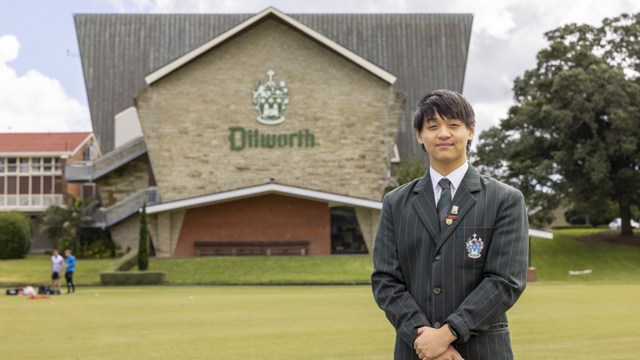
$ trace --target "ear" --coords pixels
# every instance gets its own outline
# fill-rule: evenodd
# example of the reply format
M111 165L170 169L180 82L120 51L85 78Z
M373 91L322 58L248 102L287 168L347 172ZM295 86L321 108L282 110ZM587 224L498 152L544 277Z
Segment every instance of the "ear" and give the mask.
M473 140L475 132L475 124L471 124L473 125L471 126L468 138L468 140Z
M417 139L419 144L423 145L424 143L424 142L421 136L420 131L421 130L415 129Z

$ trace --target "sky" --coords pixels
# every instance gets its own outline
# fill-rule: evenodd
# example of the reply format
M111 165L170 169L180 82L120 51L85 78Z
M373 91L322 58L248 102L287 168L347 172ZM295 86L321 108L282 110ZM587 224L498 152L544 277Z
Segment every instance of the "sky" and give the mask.
M73 17L76 13L258 13L271 5L285 13L470 13L474 15L471 40L463 93L475 110L477 123L476 134L498 124L513 103L512 88L514 79L535 66L537 52L546 46L545 32L570 23L600 24L603 18L640 12L640 1L622 0L564 0L498 0L488 1L466 0L433 1L415 0L327 0L319 1L289 0L105 0L0 0L0 125L0 132L91 131L91 122Z

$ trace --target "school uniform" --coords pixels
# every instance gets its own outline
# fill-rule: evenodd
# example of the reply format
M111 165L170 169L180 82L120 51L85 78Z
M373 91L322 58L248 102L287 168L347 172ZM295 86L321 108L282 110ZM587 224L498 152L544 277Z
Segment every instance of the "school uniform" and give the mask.
M435 185L430 170L424 176L394 190L384 197L382 213L373 251L374 270L371 278L375 300L396 330L395 359L419 359L412 347L419 327L439 328L447 323L459 336L452 344L465 360L500 359L513 359L506 311L514 305L526 286L528 243L528 220L523 196L518 190L487 176L480 175L472 165L468 167L459 183L451 182L451 202L445 213L438 214L436 197L442 189ZM446 214L445 223L439 220Z

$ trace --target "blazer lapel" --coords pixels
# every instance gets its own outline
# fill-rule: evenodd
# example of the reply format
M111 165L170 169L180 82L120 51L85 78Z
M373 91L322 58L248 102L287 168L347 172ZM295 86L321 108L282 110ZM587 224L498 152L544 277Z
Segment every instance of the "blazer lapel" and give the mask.
M411 201L414 208L423 224L429 233L434 242L438 239L439 233L439 226L435 200L429 171L426 171L425 175L420 179L412 191L415 195Z
M453 221L452 225L445 225L445 227L438 237L436 243L436 252L441 248L444 243L450 236L460 223L468 211L476 205L476 193L480 191L480 176L476 169L473 166L469 165L467 172L456 192L450 210L454 206L458 206L458 214L453 214L453 216L459 217Z

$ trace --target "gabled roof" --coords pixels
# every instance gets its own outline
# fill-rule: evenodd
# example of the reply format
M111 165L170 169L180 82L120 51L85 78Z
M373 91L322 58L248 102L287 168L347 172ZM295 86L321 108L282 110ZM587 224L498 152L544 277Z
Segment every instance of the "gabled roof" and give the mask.
M61 155L65 154L70 155L74 154L79 150L81 146L94 137L92 132L70 132L65 133L0 133L0 154L5 155Z
M217 203L236 200L244 198L270 194L279 194L319 201L323 201L334 204L356 206L375 209L382 209L382 202L340 195L290 186L273 183L266 184L208 195L166 203L150 206L146 209L147 214L151 214L178 209L185 209L204 206Z
M148 87L144 77L212 39L216 38L255 15L251 14L78 14L74 16L93 129L104 154L115 147L114 115L134 105L133 95ZM427 92L438 89L448 89L462 92L473 19L472 14L314 14L287 14L287 15L331 40L397 76L394 87L408 94L397 143L400 157L425 155L417 142L411 125L417 104Z
M200 55L222 43L226 40L241 32L269 16L273 16L295 28L352 61L390 84L395 84L397 77L371 62L333 41L321 34L279 11L272 7L270 7L265 10L248 19L195 49L185 54L156 70L146 76L145 80L149 85L167 75Z

